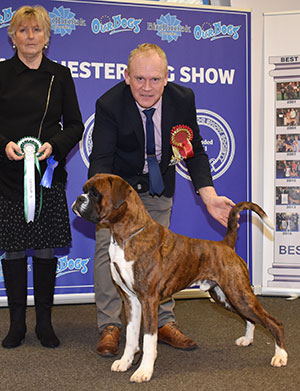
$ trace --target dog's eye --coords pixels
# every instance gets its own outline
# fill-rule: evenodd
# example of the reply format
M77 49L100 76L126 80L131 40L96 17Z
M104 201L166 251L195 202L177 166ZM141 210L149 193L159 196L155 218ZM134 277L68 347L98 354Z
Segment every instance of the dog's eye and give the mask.
M93 187L92 187L89 192L89 193L93 198L97 198L99 196L99 192Z

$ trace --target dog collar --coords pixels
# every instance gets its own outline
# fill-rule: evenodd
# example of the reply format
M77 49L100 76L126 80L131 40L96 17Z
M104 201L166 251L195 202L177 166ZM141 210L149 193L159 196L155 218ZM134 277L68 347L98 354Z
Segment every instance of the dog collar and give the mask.
M123 248L127 242L137 235L144 230L145 226L144 226L137 231L132 234L127 238L123 241L122 246Z

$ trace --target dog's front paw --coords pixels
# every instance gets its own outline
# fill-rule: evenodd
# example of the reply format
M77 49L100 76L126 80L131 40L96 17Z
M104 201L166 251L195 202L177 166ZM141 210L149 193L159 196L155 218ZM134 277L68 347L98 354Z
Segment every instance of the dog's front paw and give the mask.
M253 339L248 338L245 336L243 336L241 337L237 339L236 338L235 344L238 346L243 346L243 347L251 345L253 343Z
M148 381L151 379L153 373L153 369L147 369L139 367L133 374L130 379L131 383L132 382L140 383Z
M131 366L131 364L132 360L128 360L128 359L121 358L121 359L114 361L111 367L111 371L114 372L124 372L128 370Z
M288 357L287 352L283 349L276 349L275 355L272 358L271 362L271 366L275 367L279 367L286 366L287 364Z

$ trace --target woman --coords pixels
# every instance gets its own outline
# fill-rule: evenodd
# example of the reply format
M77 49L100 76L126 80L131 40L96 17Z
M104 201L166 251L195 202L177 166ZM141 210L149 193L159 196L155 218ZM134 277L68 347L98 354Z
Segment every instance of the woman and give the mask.
M60 342L54 332L51 321L51 314L56 274L57 260L54 256L54 248L69 246L71 241L70 226L65 193L65 186L67 174L64 167L66 156L81 138L84 129L73 82L69 69L47 59L42 53L49 43L51 27L49 15L42 6L24 6L17 10L12 19L8 31L16 52L13 58L0 63L0 249L5 250L5 258L2 263L4 277L10 313L10 326L8 334L1 343L4 348L13 348L19 346L25 337L26 329L25 319L27 296L27 264L26 249L34 249L33 265L34 292L36 316L36 334L42 345L51 348L57 347ZM25 219L24 203L24 150L18 140L25 138L40 139L36 151L40 166L40 174L35 168L35 201L33 222ZM51 155L58 164L53 173L52 186L41 191L40 180L47 168L47 160Z

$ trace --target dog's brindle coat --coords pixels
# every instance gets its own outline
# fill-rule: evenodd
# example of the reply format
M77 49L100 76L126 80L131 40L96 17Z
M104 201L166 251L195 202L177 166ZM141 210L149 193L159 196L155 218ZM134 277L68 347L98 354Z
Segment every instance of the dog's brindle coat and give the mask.
M221 242L189 238L175 233L152 220L135 190L121 178L115 175L97 174L85 183L83 195L79 196L72 206L73 212L96 224L106 224L110 228L112 236L110 247L111 269L113 279L123 292L127 323L125 350L121 359L114 362L111 371L125 371L131 367L135 353L139 351L139 338L141 319L143 314L144 326L143 353L141 364L131 377L132 382L150 381L153 371L154 364L157 354L157 339L158 307L161 300L197 282L201 290L209 291L212 298L218 303L239 315L246 323L246 334L235 341L238 346L247 346L253 342L255 323L259 322L271 333L275 340L275 353L271 361L271 366L280 367L287 364L287 353L285 349L284 334L282 324L268 313L262 306L252 291L246 264L234 251L237 234L239 212L246 209L254 210L266 223L272 224L262 209L257 205L247 202L239 203L232 208L229 218L227 233Z

